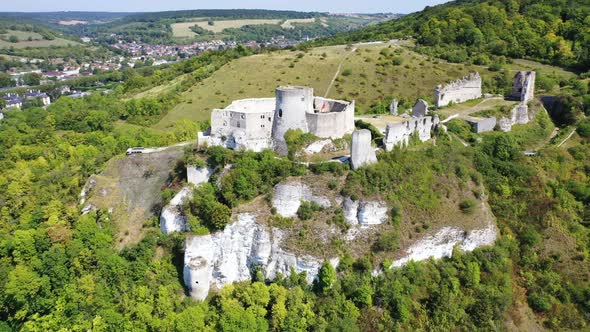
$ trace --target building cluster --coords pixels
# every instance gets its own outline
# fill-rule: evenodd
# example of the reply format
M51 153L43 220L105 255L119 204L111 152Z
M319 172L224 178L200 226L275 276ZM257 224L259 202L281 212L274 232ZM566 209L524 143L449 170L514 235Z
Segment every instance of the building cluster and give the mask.
M5 109L21 109L23 105L26 101L39 100L43 106L48 106L51 102L50 97L45 93L38 90L27 90L23 96L15 93L9 93L2 96L5 104Z

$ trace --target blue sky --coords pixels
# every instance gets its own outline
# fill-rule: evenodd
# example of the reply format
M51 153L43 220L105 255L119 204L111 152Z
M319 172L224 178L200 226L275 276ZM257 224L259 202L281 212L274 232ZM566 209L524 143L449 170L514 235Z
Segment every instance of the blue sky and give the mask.
M0 0L0 11L25 11L29 12L40 11L106 11L115 12L119 11L126 12L155 11L190 9L201 9L250 8L284 10L335 12L361 12L365 13L380 12L408 13L421 10L426 6L448 2L448 0L326 0L221 0L214 1L208 0L94 0Z

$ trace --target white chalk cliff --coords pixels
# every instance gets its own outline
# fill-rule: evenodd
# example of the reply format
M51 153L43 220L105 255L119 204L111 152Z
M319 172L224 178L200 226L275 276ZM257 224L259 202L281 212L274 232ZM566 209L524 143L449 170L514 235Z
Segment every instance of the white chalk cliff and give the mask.
M388 209L386 204L384 202L374 201L354 201L347 197L342 202L345 219L351 224L364 226L377 225L385 223L388 217L387 213Z
M455 246L458 245L460 250L465 251L472 251L478 247L489 245L493 245L496 239L498 232L496 226L492 223L488 223L484 228L473 230L469 232L453 227L444 227L433 235L426 236L407 249L405 256L393 262L392 267L400 267L411 261L418 261L433 258L437 259L451 256Z
M321 196L315 196L307 185L297 182L289 182L276 185L274 189L274 193L272 201L272 206L276 209L278 214L284 217L295 217L302 201L314 202L326 208L331 206L330 200L328 198Z
M190 186L186 186L177 194L174 197L169 204L164 207L161 213L160 218L160 228L164 234L169 234L173 232L183 232L187 230L186 222L186 218L182 215L181 211L181 207L184 201L192 197L192 189Z
M184 261L183 278L191 296L197 300L202 300L206 298L211 287L219 288L229 283L250 280L251 276L251 268L258 265L263 267L265 278L274 279L278 273L288 276L292 266L297 273L307 272L307 280L310 284L316 277L323 260L308 256L299 257L280 248L282 237L281 231L277 229L268 229L264 226L256 223L256 217L251 214L240 214L235 222L227 226L223 231L208 235L200 236L191 236L186 240ZM334 258L331 263L336 266L339 261Z
M187 182L195 185L199 185L208 182L210 177L214 173L212 169L208 167L199 167L191 165L187 165Z

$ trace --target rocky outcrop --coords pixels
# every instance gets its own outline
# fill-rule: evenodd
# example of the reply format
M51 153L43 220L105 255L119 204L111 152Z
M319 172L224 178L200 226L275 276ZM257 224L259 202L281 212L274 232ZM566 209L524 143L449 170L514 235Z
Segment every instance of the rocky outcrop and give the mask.
M182 214L181 207L185 200L192 198L192 189L190 186L186 186L177 194L174 197L169 204L164 207L161 213L160 218L160 228L164 234L169 234L173 232L183 232L187 230L186 219L184 215Z
M266 279L274 279L279 272L286 277L291 274L291 267L296 273L306 272L309 284L315 279L323 261L310 256L300 256L287 252L280 248L283 235L280 230L274 229L270 230L256 222L255 216L251 214L240 214L234 223L226 227L223 231L208 235L200 236L191 236L186 239L183 274L184 282L191 296L197 300L202 300L206 298L211 287L220 288L229 283L250 280L251 276L251 271L254 266L261 266ZM330 260L335 267L338 263L338 259Z
M212 169L208 167L198 167L194 165L188 165L186 170L187 172L187 182L195 185L199 185L208 182L210 177L214 173Z
M304 154L305 153L309 155L319 153L323 151L326 147L328 147L333 144L331 139L325 139L327 140L322 140L316 141L307 146L304 150Z
M275 186L272 202L272 205L276 210L278 214L284 217L293 217L296 215L302 200L316 203L326 208L331 206L330 200L328 198L321 196L315 196L307 185L297 182L289 182L285 183L282 183Z
M371 144L371 133L368 129L364 129L353 132L352 136L351 153L351 165L354 170L367 165L373 164L377 162L375 151Z
M346 220L351 224L365 226L384 224L388 218L388 209L385 203L377 201L354 201L346 196L343 201L343 212Z
M400 267L411 261L418 261L433 258L437 259L444 257L451 257L454 246L458 245L459 249L465 251L472 251L477 248L483 246L491 245L495 242L498 232L496 226L492 223L488 223L484 228L473 230L469 232L453 227L445 227L433 235L427 236L413 244L406 252L405 256L393 262L392 267Z

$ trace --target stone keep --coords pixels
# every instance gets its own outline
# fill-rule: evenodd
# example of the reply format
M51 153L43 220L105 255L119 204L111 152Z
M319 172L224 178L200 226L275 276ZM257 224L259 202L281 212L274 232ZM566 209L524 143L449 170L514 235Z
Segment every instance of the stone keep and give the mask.
M241 149L257 151L273 147L279 154L287 154L287 147L283 135L290 129L299 129L306 133L310 133L321 138L339 138L354 131L354 115L355 103L318 97L313 97L313 88L292 86L284 86L276 89L276 98L269 98L247 99L235 101L227 108L214 110L211 116L211 129L207 132L198 134L199 145L207 145L222 146L237 150Z
M418 99L412 109L412 117L423 117L427 115L428 113L428 103L422 99Z
M536 72L532 71L519 71L515 76L513 82L512 97L520 101L525 104L534 98L534 90L535 86Z
M389 107L390 113L392 115L398 115L398 101L397 99L393 99Z
M313 112L313 88L305 87L285 86L287 87L280 87L276 89L276 105L274 113L274 119L272 131L272 138L274 142L275 150L281 154L287 154L287 147L284 138L284 134L290 129L300 129L305 133L309 132L307 124L306 114Z
M377 160L374 148L371 145L371 133L368 129L363 129L358 131L353 132L352 136L351 153L351 164L353 169L357 169L364 166L372 164L377 162Z
M214 109L211 115L211 130L210 137L199 135L200 140L207 141L208 145L223 146L232 149L238 150L242 149L251 150L258 152L272 147L271 131L273 126L274 98L261 98L259 99L247 99L235 101L231 105L224 109Z
M460 79L452 82L444 86L438 85L435 89L435 104L436 108L446 106L452 102L459 103L474 99L481 98L482 94L482 80L479 73L472 73Z

